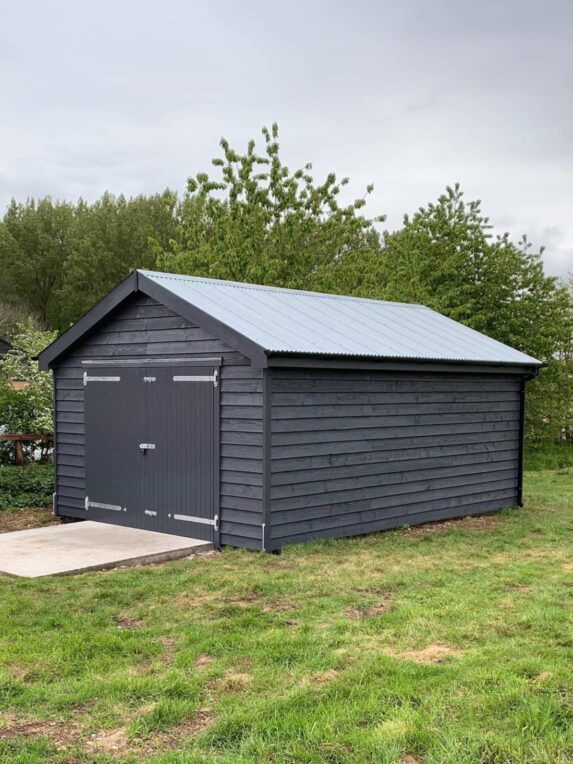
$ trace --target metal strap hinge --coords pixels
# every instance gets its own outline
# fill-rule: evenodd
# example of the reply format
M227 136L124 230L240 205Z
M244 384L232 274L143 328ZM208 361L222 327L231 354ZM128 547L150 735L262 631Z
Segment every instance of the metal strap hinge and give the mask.
M213 382L214 387L218 387L219 381L219 373L216 369L212 375L177 375L173 376L173 382Z
M118 382L121 380L120 376L89 376L84 370L83 377L83 383L85 387L88 382Z
M174 513L176 514L168 514L168 517L180 521L198 523L213 526L214 530L218 532L219 526L219 516L215 515L213 519Z
M127 508L120 505L116 505L98 502L90 501L88 496L86 496L84 504L85 506L85 510L87 511L91 508L100 509L104 509L114 511L121 511L126 512Z

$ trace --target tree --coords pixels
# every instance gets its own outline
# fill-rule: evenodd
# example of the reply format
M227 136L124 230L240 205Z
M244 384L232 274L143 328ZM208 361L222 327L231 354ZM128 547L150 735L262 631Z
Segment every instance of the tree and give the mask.
M217 278L299 288L343 290L350 288L335 277L337 273L344 274L346 281L354 279L353 289L361 284L361 269L350 265L361 258L369 259L379 252L379 238L372 221L359 214L366 201L362 197L347 205L339 204L340 191L349 183L347 178L337 181L335 174L331 172L321 184L314 183L310 164L293 172L281 162L279 150L278 128L275 123L270 130L263 128L264 154L257 154L254 140L250 141L244 154L236 152L224 138L219 142L224 155L211 162L220 170L220 179L212 180L206 172L189 179L186 195L179 209L178 239L158 259L158 266L164 270ZM373 190L368 186L366 196Z
M480 201L465 202L460 186L449 187L436 203L419 209L412 218L405 216L403 228L396 232L384 234L383 280L386 299L422 303L489 336L532 355L547 364L538 381L529 386L527 429L530 442L537 442L556 436L562 428L567 413L562 398L573 397L573 386L564 371L563 359L572 343L571 296L558 279L545 275L541 258L542 250L534 252L524 236L516 245L507 234L494 237L487 217L482 216Z
M37 434L49 434L53 432L52 373L40 371L35 356L56 338L56 332L45 332L37 329L31 319L19 325L17 333L12 337L12 349L0 359L0 429L10 433ZM7 453L4 447L0 452L0 461L6 460ZM29 448L35 447L30 443Z
M65 263L70 251L70 238L74 213L72 205L64 202L53 202L49 196L39 201L30 200L20 205L14 199L10 204L0 227L0 271L2 275L2 298L7 301L24 303L46 325L52 324L58 312L57 291L62 282Z
M128 199L106 193L91 206L80 200L76 208L68 258L65 263L63 279L57 295L61 309L56 326L62 330L85 312L135 268L155 268L157 246L167 248L171 239L176 235L175 209L177 198L174 192L167 190L162 193L147 197L143 195Z

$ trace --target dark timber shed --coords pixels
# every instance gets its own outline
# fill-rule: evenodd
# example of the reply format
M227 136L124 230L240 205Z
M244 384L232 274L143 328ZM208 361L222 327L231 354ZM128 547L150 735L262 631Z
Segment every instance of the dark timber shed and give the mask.
M321 537L349 536L400 526L484 512L521 504L524 382L536 374L540 362L424 307L136 270L40 355L40 367L54 370L56 483L55 510L58 515L96 520L212 540L216 546L224 544L271 551L287 543Z

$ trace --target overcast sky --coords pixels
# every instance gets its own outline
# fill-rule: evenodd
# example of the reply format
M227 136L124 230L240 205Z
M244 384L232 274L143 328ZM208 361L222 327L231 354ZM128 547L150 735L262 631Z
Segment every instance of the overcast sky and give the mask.
M437 197L445 186L459 180L468 198L480 198L498 232L527 233L534 244L546 244L545 263L549 273L565 276L573 271L573 5L570 0L383 0L321 1L317 0L100 0L88 3L84 0L0 0L0 205L38 195L94 199L105 190L128 195L158 191L168 186L182 191L187 176L208 168L222 134L239 146L276 120L280 125L283 158L292 168L312 160L317 178L330 170L351 177L351 188L358 196L371 180L376 185L367 212L388 214L387 227L398 227L404 214Z

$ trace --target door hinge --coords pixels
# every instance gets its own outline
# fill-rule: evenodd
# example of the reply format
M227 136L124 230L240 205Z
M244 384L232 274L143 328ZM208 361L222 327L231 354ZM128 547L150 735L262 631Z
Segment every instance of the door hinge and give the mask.
M157 516L157 511L145 510L144 509L144 514L148 516L153 516L153 517Z
M90 508L103 509L114 511L121 511L126 512L127 508L120 505L116 505L98 502L91 501L87 495L84 502L85 508L87 512Z
M176 520L187 522L198 523L213 526L214 530L218 532L219 526L219 516L215 515L213 519L201 517L187 515L174 513L167 516Z
M145 376L144 375L143 380L145 383L152 383L156 381L156 377L154 376Z
M153 450L156 448L155 444L151 443L140 443L139 446L140 449L145 451L146 450Z
M219 383L219 373L216 369L212 375L177 375L173 376L173 382L213 382L214 388L218 387Z
M86 386L88 382L120 382L121 379L120 376L89 376L84 370L83 377L83 385Z

